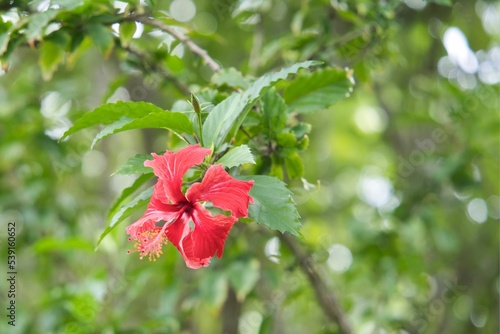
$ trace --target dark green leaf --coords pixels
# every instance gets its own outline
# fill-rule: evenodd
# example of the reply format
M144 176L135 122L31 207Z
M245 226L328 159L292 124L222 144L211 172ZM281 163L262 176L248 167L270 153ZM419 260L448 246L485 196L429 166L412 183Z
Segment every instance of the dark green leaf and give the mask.
M249 216L258 223L265 225L272 229L278 230L283 233L288 232L294 235L299 236L298 230L300 227L299 215L297 211L296 206L293 200L291 191L287 188L285 183L274 177L260 175L237 177L243 180L254 180L255 182L249 194L254 198L254 203L249 205Z
M100 124L104 124L106 125L114 122L124 117L128 117L133 119L143 117L154 112L164 112L164 110L150 103L144 102L125 102L119 101L116 103L112 103L103 105L86 114L75 122L73 126L68 130L66 131L61 139L63 139L68 136L83 129L91 127Z
M347 97L352 91L354 83L350 72L346 70L337 68L328 68L309 73L299 74L297 78L285 88L283 98L289 106L289 111L292 112L294 111L304 113L318 111L326 108Z
M286 106L284 101L282 97L273 89L271 89L263 96L262 101L263 103L262 114L263 132L267 137L272 139L284 129L286 124L287 119Z
M146 160L151 160L153 159L151 154L144 155L142 154L138 154L133 157L129 158L123 165L116 170L113 174L123 174L128 175L126 174L147 173L152 173L152 168L143 166Z
M96 46L103 54L107 58L110 54L113 48L114 44L114 38L112 32L106 27L100 24L88 24L87 29L88 33Z
M230 150L222 157L216 163L221 163L225 168L229 168L241 165L246 163L250 163L255 164L255 161L250 149L247 145L240 145L242 146L235 147Z
M186 133L193 134L193 129L192 124L188 117L184 113L165 111L151 113L141 118L137 118L123 117L117 121L107 126L96 135L91 146L92 147L102 139L110 135L132 129L153 128L162 128L170 130L176 133Z
M146 205L149 201L152 195L153 187L150 187L144 191L131 201L127 204L122 206L112 217L110 221L109 225L100 236L99 241L98 239L97 246L98 246L106 235L110 233L115 227L134 212Z
M222 144L232 128L238 128L242 121L240 115L245 114L265 90L277 82L286 78L291 74L297 73L302 68L307 68L312 66L321 64L321 62L313 61L304 61L283 69L277 72L267 73L252 83L246 91L242 93L234 93L213 108L209 114L203 125L203 136L204 146L207 147L214 145L216 149Z

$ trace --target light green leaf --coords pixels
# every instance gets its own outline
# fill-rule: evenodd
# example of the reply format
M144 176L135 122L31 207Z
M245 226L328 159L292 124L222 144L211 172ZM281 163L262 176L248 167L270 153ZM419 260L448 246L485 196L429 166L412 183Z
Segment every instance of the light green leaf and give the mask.
M113 48L114 44L114 38L112 33L109 29L104 26L100 24L88 24L87 29L88 33L96 46L103 54L106 59L109 56Z
M260 275L260 264L258 260L252 259L252 260L243 262L243 261L232 262L230 266L227 271L227 275L231 284L236 292L237 299L242 302L255 286L259 279Z
M40 53L39 63L42 73L44 80L50 80L53 74L59 65L63 60L66 50L69 44L71 39L68 33L59 30L48 35L45 39L44 43L41 44Z
M273 85L279 81L287 78L291 74L296 74L300 69L320 65L322 64L322 62L316 61L305 61L303 62L297 63L285 68L281 69L280 71L268 73L262 76L255 81L244 93L244 97L248 100L248 104L253 102L262 95L263 90Z
M283 94L283 98L289 106L289 112L297 112L304 113L318 111L326 108L347 97L352 91L354 84L350 71L338 68L328 68L316 71L312 73L307 73L299 74L295 80L286 87Z
M112 174L120 174L124 175L140 173L152 173L152 168L143 166L146 160L151 160L153 159L151 154L139 154L130 158L120 167Z
M115 201L109 210L107 218L109 222L119 209L125 200L136 191L144 184L151 179L154 175L151 173L147 174L144 174L135 180L133 184L129 187L124 189L120 195Z
M247 145L240 145L242 146L235 147L230 150L222 157L216 162L221 164L226 168L230 168L241 165L246 163L250 163L255 164L255 161L250 149Z
M304 167L302 159L300 156L297 152L287 152L285 156L285 166L287 173L288 177L291 179L297 179L302 177L304 172Z
M284 129L287 121L286 105L282 97L273 89L271 89L263 96L262 101L263 102L262 115L263 132L267 137L272 139Z
M291 74L297 73L302 68L307 68L312 66L321 64L321 62L313 61L304 61L283 69L277 72L269 73L264 75L251 84L247 90L242 93L234 93L213 108L209 114L203 125L203 138L205 147L210 147L213 145L217 149L224 141L231 129L237 129L242 122L246 113L266 89L281 80L285 79Z
M65 132L61 139L63 139L68 136L81 130L87 128L100 124L106 125L115 122L123 117L136 118L140 118L154 112L164 112L164 110L150 103L144 102L127 102L119 101L116 103L111 103L103 105L86 114L76 121L72 127Z
M0 55L2 55L7 49L10 37L9 34L10 34L9 30L12 26L12 22L3 22L0 16Z
M246 180L254 180L255 182L249 194L254 198L254 203L249 205L249 216L258 223L266 226L272 229L278 230L283 233L288 232L294 235L299 236L298 230L301 225L299 219L300 217L297 211L295 203L293 201L291 191L287 188L285 183L274 177L259 175L239 177L237 179Z
M192 124L188 117L184 113L165 111L161 111L157 112L153 112L143 117L134 119L129 117L123 117L106 127L97 134L93 141L91 148L102 139L110 135L132 129L153 128L162 128L170 130L176 133L186 133L193 134L193 129Z
M40 52L39 64L42 72L43 79L47 81L51 79L53 74L63 59L65 51L60 45L51 41L46 41L41 45Z
M218 86L222 86L226 85L230 87L237 88L244 88L242 89L248 88L249 84L247 79L243 76L241 72L240 72L234 68L227 68L215 73L211 79L212 83Z
M109 225L100 236L100 237L97 243L97 247L101 243L105 236L111 232L115 227L134 212L143 207L148 203L152 195L153 187L150 187L144 191L131 201L127 204L122 206L112 217L110 221Z
M136 23L134 22L129 22L125 21L119 24L119 37L123 47L128 47L131 41L136 30Z
M245 106L242 102L242 95L239 93L234 93L213 108L209 114L203 125L202 131L204 146L210 148L213 144L216 148L223 142L232 125L243 110Z
M59 10L49 9L42 12L38 12L30 16L28 26L25 32L26 37L28 41L41 39L43 30L53 18L57 15L58 11Z

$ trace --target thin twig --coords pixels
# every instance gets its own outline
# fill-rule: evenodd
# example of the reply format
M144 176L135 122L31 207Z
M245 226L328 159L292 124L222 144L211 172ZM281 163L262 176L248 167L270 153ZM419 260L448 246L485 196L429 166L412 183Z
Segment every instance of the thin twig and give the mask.
M311 259L296 241L293 237L287 234L283 234L279 233L279 238L291 251L297 260L301 268L307 276L315 292L321 307L328 318L337 323L342 333L347 334L351 334L352 330L348 321L342 310L336 297L332 291L327 287L323 279Z
M135 21L160 29L160 30L169 34L178 40L185 45L195 54L202 58L209 67L215 72L221 71L220 65L209 55L207 51L199 46L186 36L173 28L164 23L149 17L142 15L130 15L124 19Z

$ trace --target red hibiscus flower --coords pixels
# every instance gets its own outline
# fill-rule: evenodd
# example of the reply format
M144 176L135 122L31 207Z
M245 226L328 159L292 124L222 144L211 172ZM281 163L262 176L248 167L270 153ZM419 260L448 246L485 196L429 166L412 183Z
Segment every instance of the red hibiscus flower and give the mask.
M230 176L220 164L209 166L201 182L192 184L184 195L182 191L183 176L192 166L201 164L206 156L211 154L211 150L197 145L191 145L175 153L167 151L162 157L153 153L153 160L144 161L144 165L152 168L158 180L154 187L153 194L145 214L139 220L127 227L127 232L130 236L129 240L134 242L135 251L139 252L141 259L146 256L154 260L162 254L162 246L169 241L177 248L182 255L188 267L194 269L207 266L215 253L221 259L225 241L232 226L239 218L248 216L248 204L254 200L248 194L253 185L253 181L243 181L237 180ZM212 206L230 212L229 216L222 214L214 215L203 205L207 202L211 202Z

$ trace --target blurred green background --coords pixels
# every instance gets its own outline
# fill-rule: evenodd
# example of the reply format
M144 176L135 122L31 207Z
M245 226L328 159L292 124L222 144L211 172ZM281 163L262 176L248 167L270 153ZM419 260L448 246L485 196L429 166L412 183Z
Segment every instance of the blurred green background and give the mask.
M357 87L349 98L327 110L300 117L313 125L309 149L303 153L307 184L290 182L303 221L302 242L340 302L355 333L495 333L499 331L498 224L500 217L499 165L500 2L435 0L375 1L308 0L214 1L173 0L148 3L192 30L190 36L224 67L234 67L246 74L257 75L291 62L314 58L336 66L352 68ZM208 85L212 71L189 51L165 35L139 26L131 45L142 51L142 56L117 49L106 58L88 39L45 81L40 68L40 48L20 44L3 64L0 79L0 242L2 276L7 274L7 222L17 222L17 327L6 326L6 278L1 278L2 319L0 333L221 333L227 324L238 320L239 333L338 333L338 327L324 316L307 279L291 255L271 231L254 224L237 223L227 241L223 259L214 259L210 267L195 271L187 269L174 247L169 246L162 257L153 263L125 253L131 246L123 228L118 228L94 251L97 239L106 226L107 210L121 190L133 182L133 177L110 174L132 155L164 150L169 135L162 131L132 131L109 137L90 151L90 143L97 130L84 132L59 143L58 139L77 117L107 101L125 100L148 101L170 110L177 101L190 99L185 90ZM4 22L48 9L50 1L7 1L0 5ZM78 15L91 15L109 1L100 0Z

